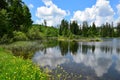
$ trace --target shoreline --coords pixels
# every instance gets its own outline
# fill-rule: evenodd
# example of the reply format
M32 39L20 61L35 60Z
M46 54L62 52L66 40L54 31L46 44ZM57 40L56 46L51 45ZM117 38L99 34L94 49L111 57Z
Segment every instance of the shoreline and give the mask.
M79 39L75 38L71 39L66 37L58 37L58 41L69 41L82 42L99 42L103 40L100 38L85 38L87 37L81 38L77 38Z

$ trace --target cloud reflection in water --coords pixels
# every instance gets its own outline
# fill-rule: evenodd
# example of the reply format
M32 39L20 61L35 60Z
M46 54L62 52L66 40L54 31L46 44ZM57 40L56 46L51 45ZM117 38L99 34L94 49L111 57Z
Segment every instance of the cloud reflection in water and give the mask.
M59 50L60 49L56 49L58 48L56 47L52 48L47 48L44 54L44 51L40 51L35 54L33 58L33 62L34 62L43 67L45 66L49 66L49 68L53 69L57 67L57 65L63 64L64 63L69 62L69 59L62 56Z
M119 45L118 44L116 48L115 44L114 46L112 46L113 42L112 44L109 42L91 43L86 43L82 42L78 44L78 50L74 49L74 47L77 46L72 43L72 46L69 47L69 44L71 45L71 43L66 44L67 46L68 47L64 47L68 50L64 50L64 49L63 47L61 50L60 48L60 47L47 48L45 51L40 51L36 52L36 53L33 58L33 62L34 62L44 67L44 66L48 66L52 69L55 69L57 66L58 65L69 63L71 63L71 66L73 61L76 64L81 64L81 63L85 65L86 67L90 67L93 71L94 70L97 76L97 77L101 77L105 74L107 73L109 74L108 72L111 67L115 62L114 72L116 69L119 73L120 71L120 54L118 54L120 51L117 49ZM68 51L66 55L61 55L63 54L61 53L65 51L67 51ZM74 64L73 67L71 68L74 68ZM76 54L73 53L76 52ZM114 56L115 58L115 59L113 58ZM65 45L64 43L63 45ZM62 50L64 51L60 51Z

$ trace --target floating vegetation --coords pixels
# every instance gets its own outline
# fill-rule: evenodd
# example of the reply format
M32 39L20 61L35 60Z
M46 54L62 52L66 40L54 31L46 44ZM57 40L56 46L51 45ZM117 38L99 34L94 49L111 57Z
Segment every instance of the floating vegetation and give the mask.
M81 75L83 74L76 74L67 72L63 67L58 65L56 69L54 69L48 73L50 74L48 75L51 75L50 80L81 80L86 78Z

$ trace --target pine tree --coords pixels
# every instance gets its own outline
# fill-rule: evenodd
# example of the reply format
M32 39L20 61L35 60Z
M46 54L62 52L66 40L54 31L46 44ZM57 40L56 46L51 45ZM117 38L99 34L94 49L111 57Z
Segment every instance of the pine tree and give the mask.
M120 37L120 22L118 22L117 25L117 37Z
M79 33L79 27L77 21L72 21L74 22L70 23L70 30L73 34L78 35Z
M59 31L59 35L63 35L66 36L68 32L68 25L69 27L68 21L63 19L61 22Z
M82 34L84 37L88 37L88 25L87 21L84 21L82 26L83 30L82 28Z

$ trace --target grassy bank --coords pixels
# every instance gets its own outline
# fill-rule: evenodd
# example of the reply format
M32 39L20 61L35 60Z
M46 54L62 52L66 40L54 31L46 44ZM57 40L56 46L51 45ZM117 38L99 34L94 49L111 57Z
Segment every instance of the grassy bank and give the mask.
M60 36L58 38L59 41L70 41L83 42L91 42L98 41L102 41L101 38L97 38L96 36L96 38L88 37L81 37L77 36L79 37L76 36L73 38L66 37Z
M38 66L36 66L29 60L23 60L22 58L18 57L14 57L11 53L10 51L2 49L1 47L0 49L0 80L48 80L48 74L40 70Z

